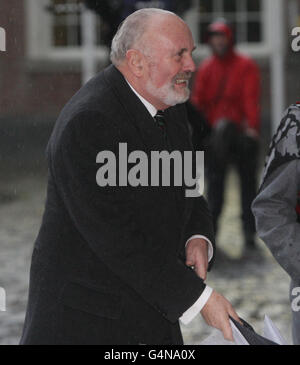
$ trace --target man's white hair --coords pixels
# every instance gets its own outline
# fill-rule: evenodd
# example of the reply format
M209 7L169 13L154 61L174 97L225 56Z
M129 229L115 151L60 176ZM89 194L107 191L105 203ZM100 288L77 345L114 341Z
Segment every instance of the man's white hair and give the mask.
M119 28L112 41L110 57L111 62L116 66L117 66L125 59L127 51L131 48L136 47L141 50L141 46L139 42L142 38L149 24L152 17L156 15L173 15L179 18L174 12L168 11L156 8L147 8L136 11L129 16L120 24Z

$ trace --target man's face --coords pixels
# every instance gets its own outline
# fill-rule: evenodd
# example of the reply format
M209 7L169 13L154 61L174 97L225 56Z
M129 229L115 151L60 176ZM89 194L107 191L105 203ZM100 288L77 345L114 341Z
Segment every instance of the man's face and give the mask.
M216 33L216 34L211 35L209 39L209 44L211 48L213 53L217 55L222 57L223 56L227 53L229 46L229 41L225 34L220 33Z
M160 105L160 109L164 109L171 106L187 101L190 95L190 91L188 86L191 75L195 70L195 65L192 57L192 53L195 47L191 33L187 26L182 22L176 19L170 19L170 23L160 28L158 32L153 32L147 39L151 45L147 54L147 58L148 68L145 77L145 91L151 98L155 100L155 105Z

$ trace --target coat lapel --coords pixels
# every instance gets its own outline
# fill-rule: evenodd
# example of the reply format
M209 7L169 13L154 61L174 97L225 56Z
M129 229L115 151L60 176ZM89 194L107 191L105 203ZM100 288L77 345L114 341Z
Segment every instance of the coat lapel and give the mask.
M186 114L184 110L184 106L177 106L168 109L166 113L167 124L168 128L168 134L173 150L179 150L182 154L182 159L185 151L192 151L193 149L191 141L188 133L187 124L187 119ZM185 186L183 180L183 185L175 189L175 197L178 209L179 216L180 218L180 222L183 223L185 217L189 216L193 206L193 198L188 198L190 199L185 198Z
M154 120L144 105L131 89L123 76L114 66L110 66L103 72L107 81L113 88L113 90L118 100L122 105L129 119L133 124L137 130L145 147L145 152L160 151L165 149L165 143L161 132L155 124Z
M118 100L122 105L129 119L134 125L138 132L145 147L145 152L158 151L166 150L166 146L161 132L155 124L154 120L146 108L129 86L121 73L112 65L104 70L104 76L108 84L112 86L114 92ZM182 111L183 106L175 106L166 110L165 115L166 120L168 137L170 142L170 150L177 150L183 153L184 151L193 150L188 133L187 126L186 113ZM182 222L183 217L188 215L192 208L192 199L185 199L185 186L174 189L164 190L169 192L176 201L179 222Z

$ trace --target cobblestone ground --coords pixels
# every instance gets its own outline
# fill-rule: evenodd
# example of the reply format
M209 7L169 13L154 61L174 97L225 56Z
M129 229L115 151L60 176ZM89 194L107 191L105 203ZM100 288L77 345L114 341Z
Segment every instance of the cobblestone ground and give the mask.
M273 259L261 243L259 256L241 260L242 238L240 230L238 187L235 175L231 174L228 183L229 187L226 200L231 202L227 205L222 217L221 229L217 244L229 255L230 260L220 261L209 275L207 283L228 298L232 303L240 316L252 324L256 330L260 333L264 314L268 314L291 344L290 311L288 296L289 278ZM7 176L0 181L0 287L5 288L7 297L6 312L0 312L0 344L17 344L19 340L23 323L27 298L30 259L33 243L40 225L45 197L45 177L41 174L37 175L31 174L17 179ZM185 344L199 344L211 331L200 315L190 325L182 327Z

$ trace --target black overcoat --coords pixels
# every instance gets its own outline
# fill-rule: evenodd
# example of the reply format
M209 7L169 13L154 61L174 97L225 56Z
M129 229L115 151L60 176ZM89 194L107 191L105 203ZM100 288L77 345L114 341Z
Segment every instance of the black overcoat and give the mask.
M149 155L152 150L160 151L166 148L161 131L145 107L132 91L121 73L112 64L92 79L76 93L63 109L56 123L47 148L49 172L46 205L42 223L33 251L30 276L29 299L21 344L182 344L178 319L197 299L205 288L203 281L189 268L184 264L184 246L187 239L194 234L202 234L214 242L211 217L204 198L186 198L184 187L99 187L96 182L96 175L100 166L96 162L97 153L104 150L113 151L118 156L119 142L127 143L128 151L142 150ZM166 112L168 136L172 149L182 151L191 150L184 105L169 108Z

